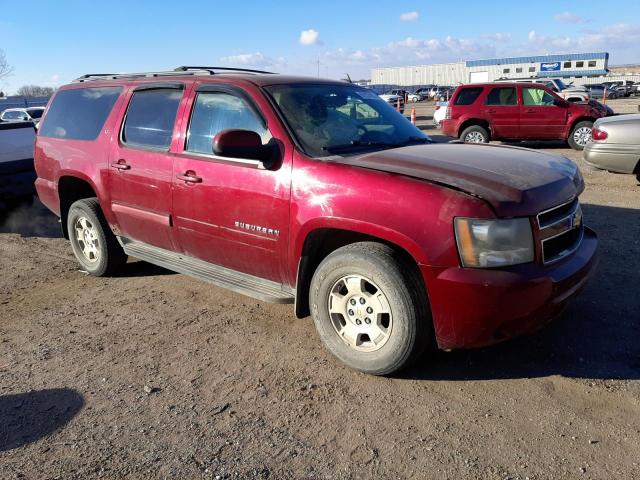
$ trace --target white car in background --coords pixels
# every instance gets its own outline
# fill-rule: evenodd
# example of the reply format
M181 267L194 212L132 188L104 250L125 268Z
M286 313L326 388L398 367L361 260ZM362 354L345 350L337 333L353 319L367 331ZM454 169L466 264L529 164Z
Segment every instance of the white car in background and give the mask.
M440 125L443 119L445 119L448 107L449 102L441 102L436 102L435 110L433 116L433 123L436 128L440 128Z
M423 98L420 94L414 93L409 93L407 97L408 102L418 102L422 100Z
M46 107L27 107L25 108L10 108L3 111L0 115L0 121L5 122L20 122L27 121L32 122L37 125L39 122Z

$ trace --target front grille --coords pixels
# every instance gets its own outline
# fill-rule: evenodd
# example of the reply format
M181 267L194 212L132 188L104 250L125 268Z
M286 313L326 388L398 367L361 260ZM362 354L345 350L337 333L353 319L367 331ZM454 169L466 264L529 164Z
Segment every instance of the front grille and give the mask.
M582 211L579 203L577 199L558 206L540 213L537 217L539 230L543 263L547 264L552 263L566 257L575 251L579 246L583 238L584 230L582 219Z

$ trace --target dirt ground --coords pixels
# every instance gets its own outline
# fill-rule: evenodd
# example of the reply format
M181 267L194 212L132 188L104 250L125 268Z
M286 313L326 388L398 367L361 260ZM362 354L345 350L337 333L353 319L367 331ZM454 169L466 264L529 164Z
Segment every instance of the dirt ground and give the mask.
M132 262L118 278L93 278L79 271L68 243L59 237L57 221L39 204L14 211L0 228L0 478L53 479L122 478L139 479L188 478L418 478L455 479L640 478L640 187L633 177L592 170L583 163L580 155L559 144L529 145L564 154L578 162L588 185L582 197L585 220L601 236L600 265L587 287L559 320L535 335L481 350L429 354L415 368L390 378L370 377L345 368L324 351L309 319L295 320L291 306L271 306L141 262ZM416 107L422 129L444 141L430 126L432 106L426 102ZM615 110L637 111L638 99L612 101Z

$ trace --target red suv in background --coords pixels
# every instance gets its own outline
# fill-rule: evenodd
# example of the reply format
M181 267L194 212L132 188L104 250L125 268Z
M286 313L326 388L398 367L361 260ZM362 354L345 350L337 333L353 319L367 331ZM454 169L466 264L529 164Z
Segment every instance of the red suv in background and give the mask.
M449 104L446 120L442 120L441 129L445 135L459 138L466 143L486 143L492 140L565 140L575 150L582 150L590 139L593 123L599 118L605 116L603 112L588 103L571 103L564 100L547 87L537 83L488 83L484 84L461 85L457 88Z

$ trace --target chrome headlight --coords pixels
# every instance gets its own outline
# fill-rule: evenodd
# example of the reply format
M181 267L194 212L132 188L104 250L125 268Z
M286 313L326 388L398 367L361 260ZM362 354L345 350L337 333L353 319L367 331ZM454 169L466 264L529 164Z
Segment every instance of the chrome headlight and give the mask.
M533 237L529 218L502 219L488 220L457 217L454 221L456 240L463 267L484 268L508 266L534 261L534 254Z

